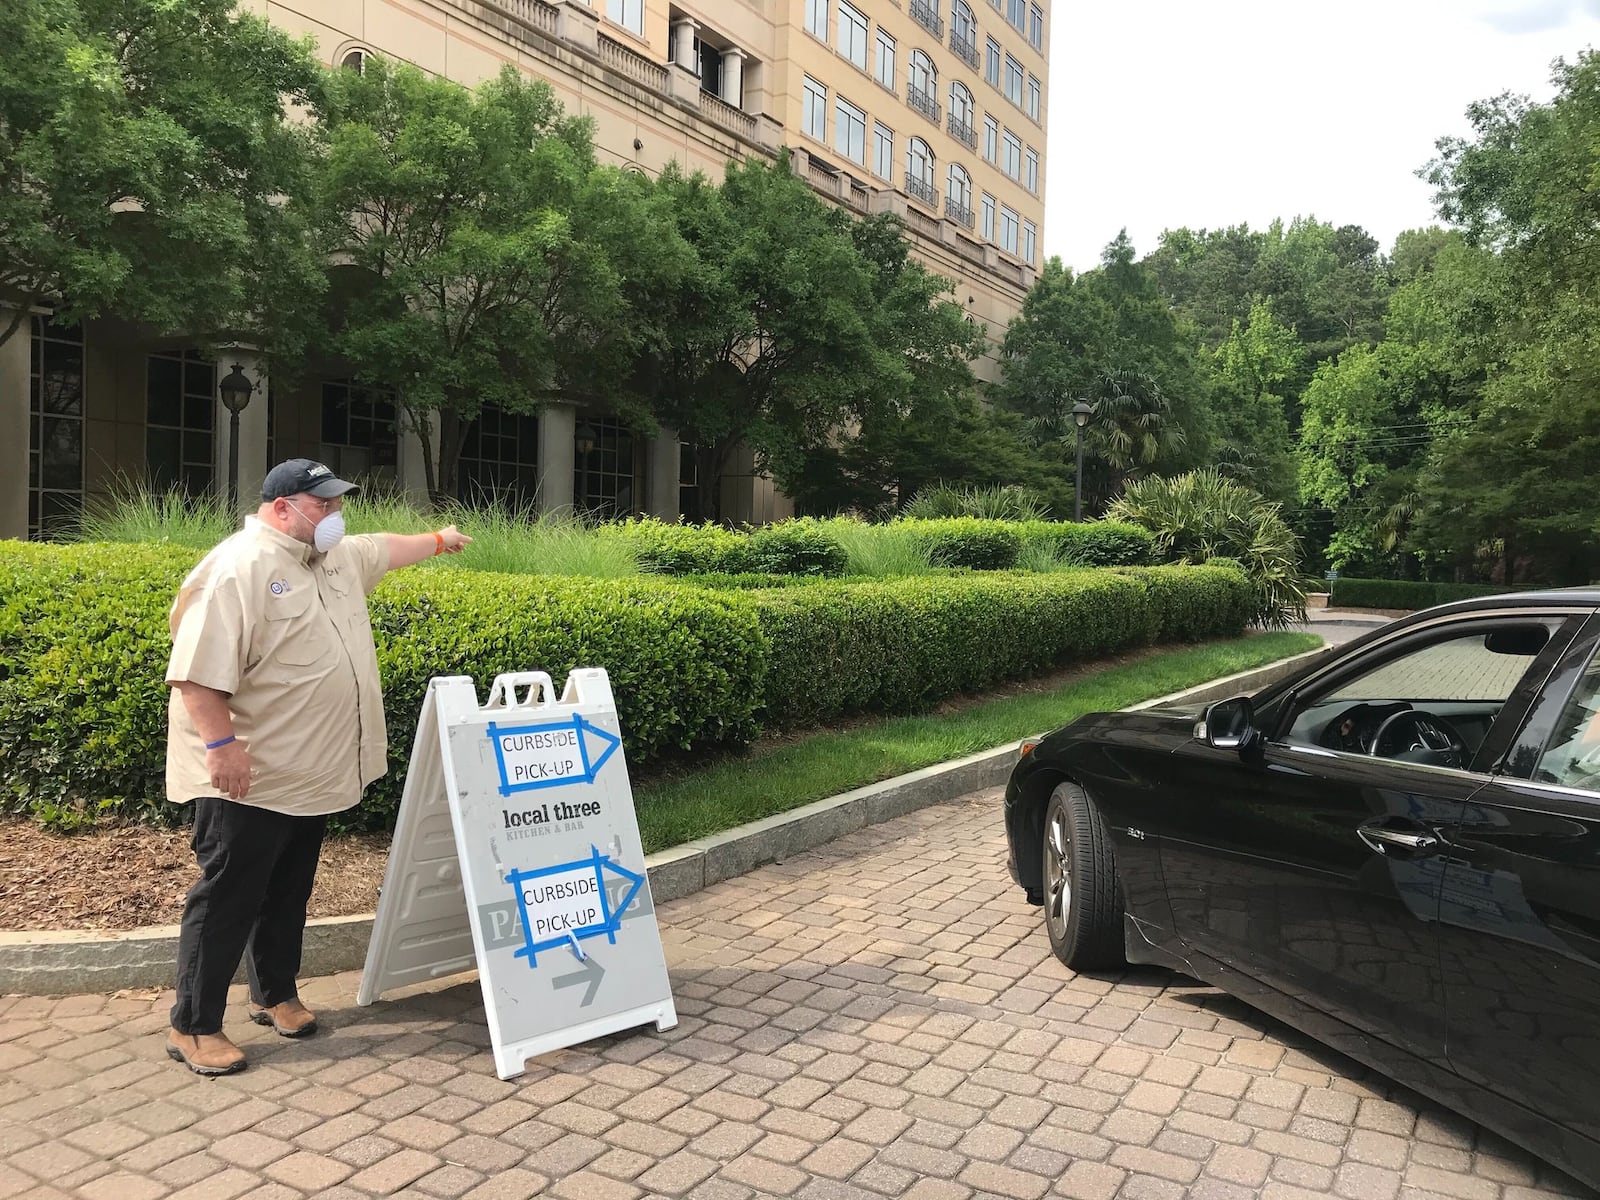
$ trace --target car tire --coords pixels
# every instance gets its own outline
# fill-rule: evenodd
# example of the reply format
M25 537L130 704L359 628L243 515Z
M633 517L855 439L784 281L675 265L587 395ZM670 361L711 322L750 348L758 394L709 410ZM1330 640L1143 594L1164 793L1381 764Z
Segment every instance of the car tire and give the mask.
M1060 961L1076 972L1113 969L1126 965L1123 935L1123 903L1115 867L1114 848L1100 812L1082 787L1066 782L1053 790L1045 810L1042 844L1042 875L1044 898L1044 921L1052 950Z

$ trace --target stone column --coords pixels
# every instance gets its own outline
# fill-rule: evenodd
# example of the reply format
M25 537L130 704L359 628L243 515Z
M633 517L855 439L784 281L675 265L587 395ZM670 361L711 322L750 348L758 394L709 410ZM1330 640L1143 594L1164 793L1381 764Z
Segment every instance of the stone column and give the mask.
M699 75L699 63L695 48L695 36L698 27L696 22L688 18L681 18L672 24L672 44L670 57L674 63Z
M0 347L0 447L10 446L13 450L0 452L0 538L26 538L28 530L28 493L29 473L32 321L25 318L13 336ZM0 306L0 328L7 326L15 315L15 310Z
M235 517L254 510L260 501L261 484L271 464L266 463L268 431L267 377L262 357L258 349L242 347L219 347L213 350L215 361L213 383L214 401L213 476L218 496L226 498L229 475L232 415L221 400L220 383L238 364L244 374L256 387L239 416L238 501Z
M674 431L661 426L656 437L649 439L647 445L647 512L666 521L675 522L680 518L680 443Z
M398 411L396 483L408 502L420 509L426 509L430 502L427 480L426 452L422 440L403 411Z
M722 53L722 72L720 84L720 98L733 106L742 108L743 72L743 51L736 47L730 47Z
M551 402L540 411L538 419L538 507L541 512L571 512L574 503L575 461L574 435L576 427L575 410L570 404Z
M593 53L598 50L598 30L600 18L598 12L582 0L558 0L557 17L557 37Z

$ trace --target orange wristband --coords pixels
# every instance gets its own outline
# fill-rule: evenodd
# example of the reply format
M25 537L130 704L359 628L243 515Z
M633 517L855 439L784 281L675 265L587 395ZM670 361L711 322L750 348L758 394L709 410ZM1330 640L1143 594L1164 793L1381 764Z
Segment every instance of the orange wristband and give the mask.
M436 540L436 548L434 557L444 553L445 545L442 533L435 531L433 534Z

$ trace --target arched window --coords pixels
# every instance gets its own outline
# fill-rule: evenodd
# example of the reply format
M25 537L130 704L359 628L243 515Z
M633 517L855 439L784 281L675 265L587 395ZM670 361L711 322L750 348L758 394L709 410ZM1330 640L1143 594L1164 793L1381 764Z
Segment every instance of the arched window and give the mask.
M956 80L951 83L949 98L949 114L951 119L970 130L975 126L975 102L972 93L961 81Z
M367 58L369 52L359 47L354 47L347 50L340 59L339 64L341 68L352 70L359 74L364 73Z
M976 27L972 11L965 0L953 0L951 11L951 26L952 36L961 42L971 45L976 45Z
M907 158L907 168L908 176L929 190L933 188L934 180L935 158L927 143L921 137L912 137L908 143Z
M947 197L952 205L969 213L972 208L972 186L971 177L964 167L957 163L951 163L948 172Z
M920 50L914 50L911 57L910 76L910 83L913 88L936 103L936 98L938 79L936 68L927 54Z

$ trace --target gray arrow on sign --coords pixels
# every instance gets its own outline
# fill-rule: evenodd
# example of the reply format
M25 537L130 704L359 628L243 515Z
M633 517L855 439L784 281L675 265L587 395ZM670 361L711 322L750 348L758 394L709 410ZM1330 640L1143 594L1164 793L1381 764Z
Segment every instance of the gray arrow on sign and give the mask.
M585 957L582 969L568 975L555 977L552 982L554 987L558 989L587 984L587 989L579 1002L580 1007L586 1007L592 1003L605 972L599 961L591 955Z

